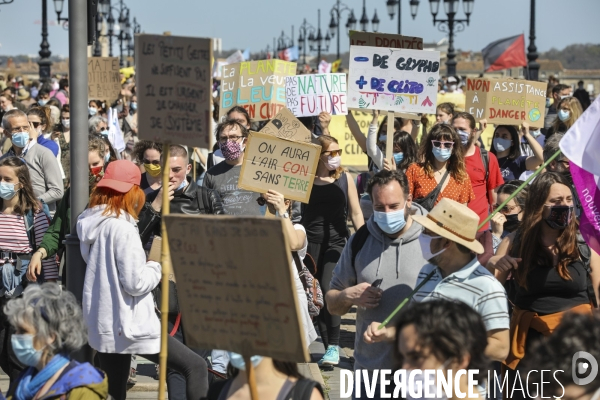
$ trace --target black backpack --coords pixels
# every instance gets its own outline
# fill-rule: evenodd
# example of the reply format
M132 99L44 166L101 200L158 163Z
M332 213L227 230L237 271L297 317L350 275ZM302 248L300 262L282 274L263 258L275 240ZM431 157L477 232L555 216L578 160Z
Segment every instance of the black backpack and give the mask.
M355 266L355 261L358 254L366 242L370 233L366 224L364 224L354 235L350 244L351 248L351 264L354 269Z

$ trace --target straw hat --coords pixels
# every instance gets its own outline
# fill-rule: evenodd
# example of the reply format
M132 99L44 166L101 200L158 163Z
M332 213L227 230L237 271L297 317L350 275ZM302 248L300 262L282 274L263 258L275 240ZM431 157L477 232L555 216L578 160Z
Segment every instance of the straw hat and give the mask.
M22 101L27 99L30 97L30 93L25 89L24 88L20 88L17 93L17 97L18 101Z
M466 206L450 199L442 198L436 206L425 216L412 216L413 220L436 234L466 247L478 254L482 254L484 249L480 242L476 240L476 236L480 219L478 215Z

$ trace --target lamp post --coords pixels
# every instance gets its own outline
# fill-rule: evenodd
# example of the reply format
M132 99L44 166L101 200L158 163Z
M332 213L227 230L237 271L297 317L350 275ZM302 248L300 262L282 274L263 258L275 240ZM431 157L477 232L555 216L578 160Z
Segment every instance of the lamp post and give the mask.
M280 51L284 50L289 47L292 47L294 43L293 36L293 25L292 28L292 37L291 39L285 35L284 31L282 30L281 36L279 37L277 42L278 46L277 45L277 50Z
M318 69L319 64L321 60L321 51L328 51L329 46L330 42L330 36L328 31L326 35L323 39L320 27L320 8L318 11L318 17L317 36L312 40L313 44L311 47L311 51L317 51L317 60L316 64ZM322 44L324 39L324 45Z
M366 0L363 0L363 5L362 14L360 22L361 30L364 31L368 31L368 25L370 21L369 21L366 10ZM377 11L375 10L373 18L371 22L372 22L372 29L375 33L376 32L378 31L379 23L379 19L377 15Z
M47 0L42 0L42 41L40 45L40 52L39 50L40 59L38 60L40 81L46 82L50 79L51 75L51 67L52 63L50 59L51 53L49 49L50 47L48 40L48 34L47 5Z
M536 61L538 56L537 49L535 42L535 0L530 0L530 37L529 35L530 42L527 55L528 61L528 80L538 81L539 75L540 64Z
M130 35L129 31L130 31L131 26L130 22L129 15L130 10L124 6L121 0L121 10L119 16L119 24L120 30L119 36L120 50L120 68L124 67L125 62L124 61L124 53L123 42L129 41Z
M401 0L388 0L386 3L387 10L391 20L393 20L395 13L395 7L398 6L398 34L401 34ZM419 0L410 0L410 9L412 18L415 19L419 3Z
M340 57L340 29L341 23L340 23L343 12L348 12L348 18L346 26L349 30L353 30L356 28L356 24L357 20L354 16L353 10L339 0L335 0L337 1L330 11L331 17L329 28L329 33L331 37L335 37L337 32L337 59L341 58Z
M456 55L454 47L454 32L462 32L465 28L465 24L469 26L470 16L473 10L474 0L462 0L464 13L467 19L459 19L455 18L458 8L458 4L460 0L443 0L445 13L448 19L436 19L439 10L440 0L429 0L431 13L433 17L433 24L442 32L448 33L449 39L446 64L447 70L447 76L456 75L456 65L457 63L455 59ZM419 1L417 0L411 0L411 13L414 2L414 14L415 16Z
M299 28L298 47L302 53L303 61L304 66L306 63L306 52L307 48L311 49L314 45L313 40L314 42L314 33L316 30L311 24L307 22L305 18Z

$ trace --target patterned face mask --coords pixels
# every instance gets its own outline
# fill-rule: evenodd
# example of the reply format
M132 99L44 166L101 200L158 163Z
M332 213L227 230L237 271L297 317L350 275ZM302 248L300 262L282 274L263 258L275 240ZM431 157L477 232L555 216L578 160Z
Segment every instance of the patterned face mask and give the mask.
M96 183L100 181L104 175L104 173L103 166L99 166L97 167L91 167L89 170L89 186L90 192L91 194L91 190L95 187Z
M225 143L220 143L220 148L222 152L225 159L230 161L238 159L241 155L243 150L242 144L234 141L228 141Z

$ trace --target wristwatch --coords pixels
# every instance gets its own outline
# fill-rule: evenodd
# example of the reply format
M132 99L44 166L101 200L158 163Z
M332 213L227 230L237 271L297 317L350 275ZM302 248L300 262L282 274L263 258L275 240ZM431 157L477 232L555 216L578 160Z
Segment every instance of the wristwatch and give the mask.
M278 210L277 212L276 210L276 215L277 217L281 217L285 219L289 219L289 213L287 211L283 214L279 214Z

